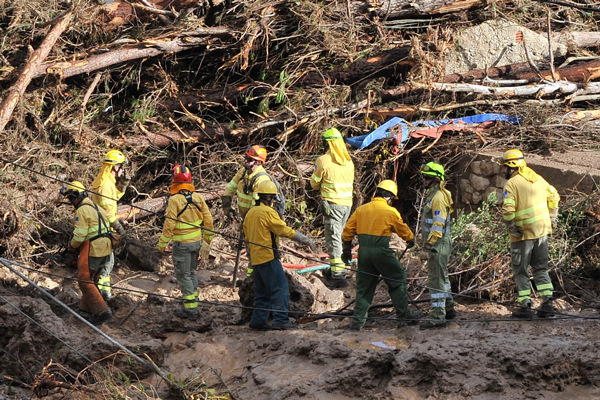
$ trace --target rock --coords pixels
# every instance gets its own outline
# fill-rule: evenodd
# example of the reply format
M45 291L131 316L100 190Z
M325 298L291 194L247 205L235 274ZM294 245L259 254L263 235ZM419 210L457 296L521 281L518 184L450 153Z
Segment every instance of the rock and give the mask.
M471 174L469 179L472 186L476 191L483 191L487 189L490 185L490 181L486 178L473 174Z
M516 43L515 39L517 32L522 31L528 48L534 60L548 59L549 55L547 35L542 35L509 21L497 20L492 20L464 30L456 39L456 43L446 58L446 75L468 71L474 69L481 69L519 63L527 62L525 51L522 43ZM565 55L567 50L564 45L553 43L554 57Z

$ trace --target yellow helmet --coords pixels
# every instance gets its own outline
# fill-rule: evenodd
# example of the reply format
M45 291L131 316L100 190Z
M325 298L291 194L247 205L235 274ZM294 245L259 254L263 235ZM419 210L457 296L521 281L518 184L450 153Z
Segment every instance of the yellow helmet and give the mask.
M127 159L121 151L117 150L111 150L106 153L106 154L103 161L105 164L116 165L126 163L129 161Z
M505 152L504 153L501 160L501 165L507 166L511 168L517 168L525 166L525 162L523 153L517 149L512 149Z
M391 193L395 196L396 200L398 198L397 195L398 192L397 185L394 181L390 180L382 180L376 187L387 191Z
M256 191L257 194L278 194L278 190L276 185L271 179L260 182L259 184Z
M323 137L326 141L338 139L343 139L343 135L342 134L337 128L333 127L331 127L324 132Z
M86 192L85 186L80 182L78 181L71 181L67 186L60 189L60 193L64 196L76 198L84 197Z

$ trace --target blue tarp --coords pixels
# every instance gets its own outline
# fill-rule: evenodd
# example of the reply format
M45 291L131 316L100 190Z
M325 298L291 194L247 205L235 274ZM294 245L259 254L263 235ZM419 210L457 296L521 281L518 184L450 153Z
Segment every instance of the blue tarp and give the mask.
M389 129L397 124L401 125L402 138L401 142L405 142L409 137L409 127L435 127L451 123L477 124L489 121L504 121L513 124L519 123L520 119L515 117L503 114L487 113L489 114L481 114L459 118L436 120L425 120L413 122L409 122L399 117L395 117L386 122L369 134L355 137L346 138L346 142L353 146L361 149L365 148L374 142L378 140L389 138L392 134Z

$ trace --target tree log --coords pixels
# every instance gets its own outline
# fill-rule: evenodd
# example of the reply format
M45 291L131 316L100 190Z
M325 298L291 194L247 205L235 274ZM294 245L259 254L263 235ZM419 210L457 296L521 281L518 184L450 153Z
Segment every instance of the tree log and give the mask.
M9 90L7 95L0 106L0 131L1 133L8 122L9 122L13 111L30 82L35 76L35 72L46 58L56 42L70 22L72 13L69 11L56 23L42 42L37 50L32 53L27 63L13 87Z
M354 14L364 15L367 14L374 14L381 18L384 18L388 20L393 19L414 16L424 16L453 13L487 5L486 0L422 0L418 1L408 0L380 0L375 2L369 1L351 1L350 8ZM338 12L345 12L346 6L340 6ZM345 5L345 2L340 3Z
M91 72L125 62L167 54L171 54L206 45L210 45L212 49L219 48L219 40L230 40L234 35L226 28L219 27L215 28L200 28L174 38L167 38L149 39L134 45L125 45L121 48L75 61L68 61L54 62L36 66L32 79L49 74L54 74L64 78Z
M165 196L146 200L130 205L119 205L117 212L117 219L129 220L143 218L151 215L158 214L162 215L162 213L166 208L170 196ZM218 199L225 190L226 183L221 183L217 184L211 184L211 189L201 190L197 190L194 192L201 194L205 201L212 201Z

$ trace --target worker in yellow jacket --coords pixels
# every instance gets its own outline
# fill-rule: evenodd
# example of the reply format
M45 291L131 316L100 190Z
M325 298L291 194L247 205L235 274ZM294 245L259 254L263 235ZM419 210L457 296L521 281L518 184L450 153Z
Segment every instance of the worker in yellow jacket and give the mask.
M446 326L448 320L456 317L455 305L452 295L447 269L452 247L452 242L450 233L451 227L451 216L453 203L451 194L445 187L445 170L442 164L433 161L425 164L421 169L424 185L427 190L426 198L422 212L421 229L422 241L421 245L422 250L419 254L420 260L427 261L428 279L428 288L430 295L430 305L429 320L421 322L420 329L440 328Z
M232 198L235 193L237 198L238 211L243 220L248 211L254 206L257 199L256 190L262 181L272 181L264 167L267 157L267 149L259 144L248 147L244 155L243 167L239 169L235 175L227 185L224 193L221 198L224 212L226 216L230 218L236 215L236 211L232 208ZM250 262L247 269L247 278L253 275L253 268ZM244 240L243 231L243 227L240 227L240 241ZM239 246L238 252L242 249Z
M289 294L289 289L287 281L280 259L280 255L278 251L278 237L283 236L307 246L314 252L316 247L311 239L287 226L273 207L275 202L278 191L276 186L270 179L260 183L256 191L258 198L256 206L251 208L244 219L243 226L250 253L251 264L254 268L254 283L255 305L249 327L255 330L281 330L294 329L299 326L290 322L288 314ZM272 325L267 324L271 312L273 316Z
M73 254L79 253L77 264L78 270L78 283L82 293L80 305L80 315L94 324L99 324L111 318L112 314L101 294L99 280L110 280L110 273L114 263L114 259L110 237L110 229L105 212L88 198L85 187L80 181L74 181L60 190L61 194L66 197L75 208L73 236L69 245L69 252Z
M213 218L207 205L201 195L194 192L195 188L192 182L192 176L189 168L177 164L173 169L173 178L170 190L170 197L165 214L165 220L162 233L157 246L159 252L163 252L169 241L173 241L172 259L178 284L183 295L183 308L173 311L177 317L193 319L199 317L198 302L198 280L196 274L199 255L203 260L207 261L210 253L210 244L214 236Z
M122 237L125 233L123 226L117 218L117 202L124 194L130 182L130 177L124 165L129 162L120 150L110 150L105 155L101 169L92 184L92 189L91 200L105 211L110 227L119 235L113 238ZM110 274L100 279L99 285L103 297L108 301L112 296Z
M359 248L358 253L358 268L356 278L356 294L353 321L348 328L359 331L365 324L370 306L378 283L381 276L388 287L388 291L395 309L400 326L406 323L416 323L421 314L412 312L408 309L407 282L406 271L389 246L390 238L393 231L406 241L408 249L414 245L414 234L404 222L399 212L389 204L397 197L397 184L391 180L384 180L378 184L372 201L357 208L346 223L343 232L343 248L342 259L347 263L351 258L352 241L354 236L358 235Z
M337 128L333 127L324 132L323 138L327 145L328 151L317 159L314 171L310 179L311 187L316 190L320 190L322 199L320 209L324 218L324 232L327 249L329 256L330 269L324 270L327 286L331 288L341 288L347 286L345 266L341 258L342 250L342 232L350 215L353 199L354 165L349 155L341 132Z
M520 306L512 315L517 318L531 318L533 314L531 308L531 287L528 270L531 265L536 288L542 299L542 304L536 315L543 318L552 316L556 313L553 304L553 285L548 273L548 241L547 236L552 233L552 222L557 219L560 197L555 188L539 175L527 166L522 152L517 149L510 149L503 154L501 162L503 175L508 180L504 186L503 208L503 218L508 229L511 246L511 260Z

